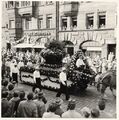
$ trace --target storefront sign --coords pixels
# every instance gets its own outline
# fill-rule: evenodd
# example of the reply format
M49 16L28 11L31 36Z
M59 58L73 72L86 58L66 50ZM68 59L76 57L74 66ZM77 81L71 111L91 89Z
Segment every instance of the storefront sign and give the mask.
M33 36L52 36L53 35L54 37L55 33L55 30L48 30L50 31L46 30L48 31L44 30L46 31L42 30L44 31L24 31L24 35Z
M70 41L74 44L74 45L79 44L83 41L88 40L92 40L102 43L100 44L105 44L105 39L108 43L108 40L110 42L111 41L116 42L114 38L114 30L106 30L98 31L94 31L90 30L92 31L84 31L70 32L60 32L59 35L59 39L63 41L65 40Z

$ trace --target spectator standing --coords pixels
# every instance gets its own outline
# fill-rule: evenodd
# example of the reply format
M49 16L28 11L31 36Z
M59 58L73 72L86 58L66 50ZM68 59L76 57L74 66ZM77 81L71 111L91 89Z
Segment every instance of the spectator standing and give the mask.
M81 118L81 114L79 113L75 110L76 104L75 100L70 100L68 104L68 106L67 111L62 114L62 117L65 118Z
M102 63L101 67L102 65L102 73L105 73L107 69L107 62L105 58L103 58Z
M25 96L25 92L24 91L20 91L19 93L19 97L20 99L18 101L18 106L20 102L26 100Z
M6 79L4 82L3 80L2 87L2 93L4 91L8 91L7 85L8 87L8 81Z
M66 98L66 100L69 100L70 97L68 91L67 83L67 79L66 68L64 67L63 66L62 71L59 76L60 83L60 87L58 92L56 96L56 97L60 97L60 96L64 91Z
M99 99L98 106L100 113L100 117L98 118L111 118L111 115L110 115L104 111L106 106L105 100L101 99L100 101Z
M16 115L17 110L18 106L18 102L20 98L19 97L19 92L17 91L15 91L12 99L9 101L10 105L9 110L8 109L10 117L15 117Z
M99 118L100 114L99 110L97 109L92 109L91 112L91 118Z
M34 95L33 98L34 100L38 98L38 93L41 92L42 92L44 91L39 89L40 88L35 88L33 91ZM44 103L45 105L47 102L47 100L44 94L45 93L43 93L42 100Z
M9 101L7 100L8 92L7 91L3 91L2 94L2 98L1 111L1 116L4 117L9 117L8 114L9 105Z
M27 100L23 101L20 102L18 107L17 116L18 117L27 117L25 118L30 117L38 117L37 107L33 100L33 93L29 93L27 96Z
M57 97L55 100L55 102L57 106L55 113L56 114L60 116L61 117L64 112L62 108L61 107L61 106L63 102L63 100Z
M35 100L34 101L37 107L38 115L38 117L42 118L43 115L46 110L44 102L42 101L43 93L42 91L38 93L38 98Z
M43 115L43 118L60 118L60 116L55 114L55 113L57 106L55 103L50 103L48 108L49 112L45 112Z
M11 82L8 86L8 99L9 101L12 97L13 99L14 91L14 86Z
M90 109L87 107L85 107L81 109L82 116L85 118L89 118L90 116Z

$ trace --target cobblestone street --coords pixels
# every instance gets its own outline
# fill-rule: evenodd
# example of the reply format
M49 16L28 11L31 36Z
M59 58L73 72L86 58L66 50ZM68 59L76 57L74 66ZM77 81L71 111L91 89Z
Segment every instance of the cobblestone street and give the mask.
M84 106L88 106L90 108L96 108L97 106L98 101L100 97L100 95L98 91L97 93L96 87L92 86L89 86L86 91L83 95L80 95L80 94L76 96L72 95L71 94L71 98L74 98L76 100L77 104L76 108L78 112L79 110L80 112L80 108L81 110ZM116 102L112 95L110 90L108 88L106 92L107 98L107 102L105 111L106 111L112 115L112 114L116 112ZM46 105L47 106L52 99L55 98L56 92L52 91L50 91L45 89L42 91L44 91L46 98L47 96L48 102ZM19 90L24 90L27 94L30 91L32 91L32 87L28 85L23 84L19 84L18 87L15 88ZM64 101L62 106L64 109L65 111L67 108L67 103L69 103L65 100L65 96L63 94L61 97Z

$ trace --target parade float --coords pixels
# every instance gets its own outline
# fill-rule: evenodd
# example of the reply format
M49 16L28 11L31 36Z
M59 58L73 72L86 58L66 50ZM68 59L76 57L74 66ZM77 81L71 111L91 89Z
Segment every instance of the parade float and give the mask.
M65 56L64 44L59 41L54 40L52 41L46 45L46 49L45 47L41 52L41 55L45 61L44 62L39 64L40 72L42 81L41 83L43 87L48 89L57 91L59 89L60 85L59 78L59 74L61 71L63 66L62 61L62 60ZM91 70L90 66L89 66L85 56L81 49L81 48L71 57L71 61L67 66L67 75L68 79L67 84L70 92L75 92L73 91L77 89L81 91L82 91L86 89L89 83L93 80L95 73ZM35 67L31 68L27 67L22 67L20 70L21 81L25 82L23 83L31 84L33 85L34 84L33 77L33 73L35 69ZM78 58L80 58L84 61L85 65L85 68L83 69L81 68L77 69L76 64L76 62ZM83 54L80 54L81 53Z

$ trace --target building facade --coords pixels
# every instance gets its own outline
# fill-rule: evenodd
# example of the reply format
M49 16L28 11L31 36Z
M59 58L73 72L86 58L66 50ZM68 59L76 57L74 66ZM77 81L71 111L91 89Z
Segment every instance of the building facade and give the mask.
M55 39L66 42L67 43L66 47L67 52L71 54L78 50L79 46L82 41L90 40L93 42L88 42L82 45L88 51L88 55L93 56L98 54L102 57L107 57L107 55L112 51L115 55L116 49L116 40L115 31L117 23L117 7L115 3L101 2L76 2L71 1L69 2L41 1L9 1L5 3L6 10L7 8L8 17L9 23L8 21L9 40L13 42L16 41L24 40L24 42L28 42L33 43L38 47L42 46L46 43L50 41L51 39Z

